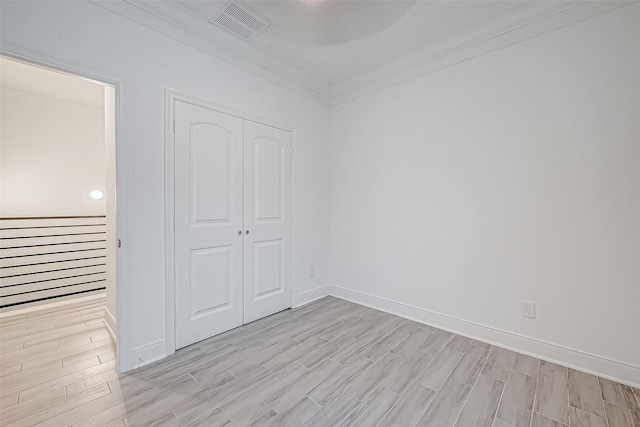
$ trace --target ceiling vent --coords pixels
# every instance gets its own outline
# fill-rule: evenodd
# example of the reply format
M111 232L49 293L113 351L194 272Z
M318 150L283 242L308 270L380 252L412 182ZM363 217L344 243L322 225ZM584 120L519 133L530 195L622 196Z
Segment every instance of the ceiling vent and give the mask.
M253 39L258 33L266 28L270 25L269 21L250 9L236 1L229 1L209 22L246 41Z

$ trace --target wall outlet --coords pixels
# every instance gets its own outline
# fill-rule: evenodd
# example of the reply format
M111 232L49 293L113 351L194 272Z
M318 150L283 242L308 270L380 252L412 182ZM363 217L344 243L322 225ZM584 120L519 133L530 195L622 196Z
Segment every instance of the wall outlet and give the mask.
M315 276L315 269L316 268L312 267L311 266L309 276L310 278L314 278Z
M534 319L536 318L535 311L535 303L533 302L526 301L522 301L522 313L523 317Z

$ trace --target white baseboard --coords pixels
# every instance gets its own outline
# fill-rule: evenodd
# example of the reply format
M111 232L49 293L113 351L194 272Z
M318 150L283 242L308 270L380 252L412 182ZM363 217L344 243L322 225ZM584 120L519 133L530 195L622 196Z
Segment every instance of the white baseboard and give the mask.
M324 292L329 295L396 315L441 329L534 357L552 362L601 377L638 388L640 387L640 366L619 361L531 337L484 325L426 309L333 285L327 285ZM318 288L316 292L321 293Z
M301 293L295 296L294 300L292 302L292 308L300 307L327 296L327 286L322 286Z
M152 363L167 356L165 339L156 342L136 348L132 351L133 369Z
M105 326L112 338L115 344L116 342L117 344L116 325L116 320L115 318L110 311L106 308L105 307L105 311L104 320Z

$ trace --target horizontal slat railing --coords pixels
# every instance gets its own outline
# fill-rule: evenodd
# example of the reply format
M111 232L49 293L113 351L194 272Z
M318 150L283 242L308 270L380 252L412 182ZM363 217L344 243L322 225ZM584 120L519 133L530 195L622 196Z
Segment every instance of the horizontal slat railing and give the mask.
M104 290L106 283L106 218L102 216L0 218L0 308L24 304L72 295Z

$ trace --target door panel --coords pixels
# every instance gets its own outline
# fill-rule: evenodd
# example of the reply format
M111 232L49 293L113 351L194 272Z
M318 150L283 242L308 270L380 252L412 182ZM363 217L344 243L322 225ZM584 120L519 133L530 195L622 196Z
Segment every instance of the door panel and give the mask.
M291 174L291 159L292 137L290 132L249 121L244 122L244 211L245 229L249 233L244 235L244 323L249 322L285 309L291 306Z
M176 100L175 107L176 130L175 135L175 258L176 348L180 348L241 325L243 321L243 280L242 259L243 236L238 234L243 228L242 219L243 182L242 169L243 120Z
M191 182L193 194L191 201L192 206L191 210L193 223L201 222L229 221L229 160L231 139L225 130L215 125L207 123L192 124L190 137L191 151Z
M282 270L283 270L283 239L278 239L271 241L254 242L254 300L264 298L276 292L284 290Z
M211 248L191 250L191 305L190 320L211 314L215 311L220 311L226 309L230 306L231 283L230 278L234 276L230 270L231 246L224 246Z

